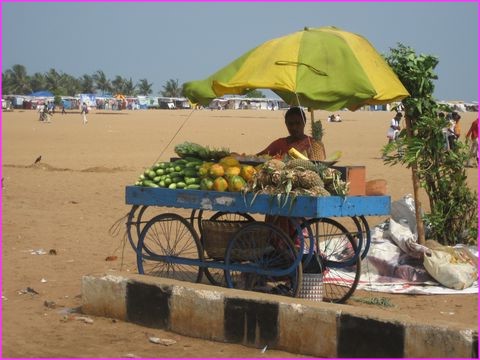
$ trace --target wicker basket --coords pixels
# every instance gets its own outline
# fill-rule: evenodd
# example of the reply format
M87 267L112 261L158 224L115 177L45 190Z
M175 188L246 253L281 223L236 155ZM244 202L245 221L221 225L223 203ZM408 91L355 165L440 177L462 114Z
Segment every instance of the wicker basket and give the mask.
M224 259L226 249L229 241L233 238L234 234L240 230L244 226L250 222L246 221L235 221L213 220L202 220L202 227L203 245L208 257L215 259ZM236 261L243 261L250 260L259 255L259 249L267 248L268 240L268 229L255 229L255 231L251 233L255 246L253 247L242 249L235 249L232 255L232 259Z
M315 301L323 301L323 273L303 273L303 279L301 289L300 287L299 297L302 298Z

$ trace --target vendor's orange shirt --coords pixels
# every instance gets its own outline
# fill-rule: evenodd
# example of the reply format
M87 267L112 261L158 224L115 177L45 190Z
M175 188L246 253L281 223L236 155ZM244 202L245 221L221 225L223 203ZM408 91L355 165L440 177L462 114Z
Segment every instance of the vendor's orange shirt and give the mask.
M271 156L275 156L277 155L282 156L288 153L288 152L292 147L301 152L306 154L310 159L311 151L311 143L313 139L309 136L304 136L306 137L302 139L294 142L287 142L288 137L278 139L274 141L264 150L259 153L259 155L266 154Z

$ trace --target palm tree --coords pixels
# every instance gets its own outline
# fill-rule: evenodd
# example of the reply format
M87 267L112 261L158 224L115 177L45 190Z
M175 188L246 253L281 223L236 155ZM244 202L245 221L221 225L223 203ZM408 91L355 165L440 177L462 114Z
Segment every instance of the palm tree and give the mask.
M87 74L84 74L79 80L80 88L80 92L83 93L94 93L95 91L95 89L94 80L92 76Z
M97 70L95 74L93 74L93 78L96 84L97 89L102 91L102 93L111 92L112 88L112 86L110 82L107 78L104 72L100 70Z
M38 91L44 89L45 89L46 85L45 78L44 74L37 72L30 77L30 86L33 92L34 91Z
M78 93L81 92L81 81L76 78L68 74L62 74L61 78L62 86L62 91L61 95L66 95L73 96Z
M174 80L175 79L171 79L167 81L165 85L163 85L163 91L160 91L160 94L165 97L181 97L182 95L183 89L179 85L178 79Z
M51 68L45 75L45 84L47 89L53 93L58 93L61 87L62 87L61 78L61 74L58 73L55 69Z
M8 92L12 94L29 94L32 90L25 66L17 64L14 64L11 69L6 70L4 77L2 73L2 82L3 86L9 90Z
M113 81L112 79L112 89L114 93L120 94L124 94L125 83L125 79L119 75L117 75Z
M124 84L124 93L125 95L134 96L136 95L136 85L133 85L133 82L131 78L130 79L125 81Z
M140 79L138 85L137 83L138 93L141 95L149 95L152 93L152 89L153 83L148 83L147 79Z

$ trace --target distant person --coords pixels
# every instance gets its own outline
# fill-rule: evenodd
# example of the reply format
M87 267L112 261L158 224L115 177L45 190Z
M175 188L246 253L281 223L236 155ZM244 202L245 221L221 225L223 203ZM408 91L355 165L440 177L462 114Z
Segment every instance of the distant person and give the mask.
M81 110L81 112L83 119L83 124L86 125L88 123L87 116L86 116L88 112L88 107L86 103L84 102L83 102Z
M44 120L44 116L43 112L44 112L45 105L41 105L43 106L38 106L39 121L43 121Z
M387 132L388 143L390 143L397 140L401 129L400 123L403 116L401 112L397 112L395 116L392 120Z
M445 140L445 149L447 150L449 149L448 132L448 127L444 127L442 130ZM447 118L444 112L439 112L438 115L439 119L440 119L445 123L449 123L449 119L448 121L449 115Z
M453 112L451 115L451 121L450 126L447 130L448 134L448 142L450 150L452 150L455 148L457 140L460 138L460 131L461 133L460 125L460 121L461 117L457 112Z
M61 113L62 115L66 114L65 106L63 103L62 107L62 111Z
M39 121L46 123L50 123L51 121L51 116L47 104L42 105L44 106L39 107Z
M477 119L473 121L466 135L466 139L467 143L471 142L470 146L469 157L466 165L467 167L471 167L471 161L473 158L476 162L476 166L478 167L478 116Z

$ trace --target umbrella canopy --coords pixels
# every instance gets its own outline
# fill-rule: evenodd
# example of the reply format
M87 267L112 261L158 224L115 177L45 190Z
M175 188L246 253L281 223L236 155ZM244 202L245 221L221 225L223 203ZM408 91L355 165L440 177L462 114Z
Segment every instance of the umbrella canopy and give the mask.
M290 105L302 105L313 109L338 110L344 108L354 110L366 104L385 104L400 100L410 95L387 63L368 41L361 36L333 27L322 27L320 28L310 28L268 41L249 51L212 75L204 80L188 82L184 87L185 94L192 102L206 105L215 98L227 94L243 94L252 89L271 89Z

